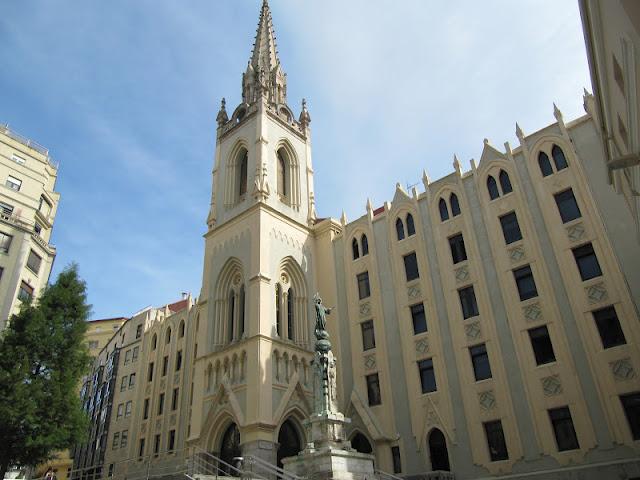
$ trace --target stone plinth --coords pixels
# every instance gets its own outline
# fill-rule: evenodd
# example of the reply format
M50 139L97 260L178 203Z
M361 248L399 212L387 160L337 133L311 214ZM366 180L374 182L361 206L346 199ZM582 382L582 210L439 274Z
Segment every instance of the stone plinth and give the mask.
M283 459L284 470L299 476L303 476L310 480L372 480L377 478L374 472L374 456L361 453L353 450L331 447L325 447L320 449L308 448L294 457Z

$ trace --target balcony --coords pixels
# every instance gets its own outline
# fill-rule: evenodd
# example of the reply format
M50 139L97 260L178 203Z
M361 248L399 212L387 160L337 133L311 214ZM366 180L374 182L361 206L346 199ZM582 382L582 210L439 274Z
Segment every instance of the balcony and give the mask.
M45 156L47 161L50 166L57 170L59 165L50 158L49 153L49 149L41 145L36 142L25 137L10 129L7 123L3 125L0 125L0 130L3 134L17 142L28 147Z

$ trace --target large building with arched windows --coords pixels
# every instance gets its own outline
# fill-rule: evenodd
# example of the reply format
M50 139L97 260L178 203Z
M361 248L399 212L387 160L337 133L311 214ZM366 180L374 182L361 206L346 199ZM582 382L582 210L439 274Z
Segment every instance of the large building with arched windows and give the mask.
M83 389L84 404L93 421L89 441L75 448L74 478L136 478L180 473L186 459L212 458L228 474L237 456L277 466L307 445L306 419L312 411L313 295L321 291L325 304L334 306L328 326L338 363L339 405L350 421L347 434L354 449L374 455L377 469L402 478L604 479L640 477L640 322L640 261L631 214L605 180L602 144L593 118L594 98L585 93L585 116L566 123L556 107L554 123L528 136L517 126L518 146L498 149L485 140L480 159L466 172L455 158L451 175L432 181L424 174L422 188L407 192L398 184L394 198L377 209L369 202L362 217L352 221L316 217L309 115L304 101L298 118L287 104L287 79L277 54L270 10L264 1L253 51L242 81L242 102L231 112L223 101L217 117L217 137L200 296L157 309L149 308L129 319L101 352Z

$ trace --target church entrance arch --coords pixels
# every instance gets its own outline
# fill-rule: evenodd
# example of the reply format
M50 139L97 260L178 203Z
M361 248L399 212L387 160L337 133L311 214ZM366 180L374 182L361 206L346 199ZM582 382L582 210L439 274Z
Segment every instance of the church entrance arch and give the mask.
M361 433L357 432L351 440L351 445L357 452L368 454L372 454L373 449L368 439Z
M439 429L435 428L430 432L428 439L428 444L432 468L433 471L450 471L450 467L448 453L445 436Z
M302 449L302 442L297 429L291 420L287 418L281 427L278 436L278 441L279 445L277 453L277 464L281 469L283 466L282 459L289 457L296 456Z
M220 447L220 458L224 463L219 466L220 474L226 474L232 476L238 476L228 465L235 465L234 458L241 456L240 441L240 433L236 423L231 423L223 435Z

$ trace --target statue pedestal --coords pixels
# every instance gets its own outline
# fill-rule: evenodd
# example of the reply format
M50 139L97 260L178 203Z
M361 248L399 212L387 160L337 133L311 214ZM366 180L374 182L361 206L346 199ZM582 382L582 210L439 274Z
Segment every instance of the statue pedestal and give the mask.
M295 457L283 459L284 470L299 476L304 476L310 480L372 480L376 478L374 471L374 456L360 453L351 448L350 442L345 440L344 433L344 425L350 422L342 413L324 412L319 414L313 414L306 423L310 436L311 441L304 450Z

